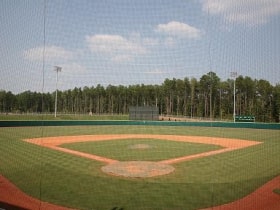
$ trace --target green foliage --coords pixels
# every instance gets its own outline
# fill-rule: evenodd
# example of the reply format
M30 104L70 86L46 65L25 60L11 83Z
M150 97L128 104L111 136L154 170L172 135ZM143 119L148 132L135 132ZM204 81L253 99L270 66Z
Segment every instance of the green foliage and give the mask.
M273 116L276 122L280 122L280 84L277 84L273 91L272 97L273 95L272 105L273 103Z
M87 115L91 112L93 115L116 114L122 115L128 113L129 106L159 106L160 114L167 115L175 115L224 120L233 120L233 80L222 81L215 72L212 71L204 75L198 80L196 78L172 79L165 79L161 85L149 85L139 84L126 86L120 85L108 85L106 88L100 85L89 87L76 87L72 90L58 91L58 111L59 115L68 114L82 114ZM279 85L273 86L267 81L262 79L258 80L254 80L248 76L244 77L241 74L236 80L236 115L252 115L256 116L256 121L267 122L279 122L280 110L279 106L280 102ZM0 113L54 113L55 93L41 93L26 91L15 95L9 91L0 90Z
M105 114L103 115L92 115L92 116L85 114L61 114L59 115L55 118L53 114L11 114L9 115L0 115L0 120L28 120L32 121L41 120L128 120L129 118L127 114L121 115L116 114L114 115Z

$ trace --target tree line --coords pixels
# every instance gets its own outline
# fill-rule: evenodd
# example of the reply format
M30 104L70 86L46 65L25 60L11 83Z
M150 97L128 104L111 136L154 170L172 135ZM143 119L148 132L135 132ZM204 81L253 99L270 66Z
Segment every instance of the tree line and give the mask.
M279 122L280 116L280 84L272 85L267 81L262 79L258 80L245 76L240 75L235 79L228 79L222 82L215 72L209 72L201 77L199 80L195 78L174 79L165 79L163 83L159 85L147 85L141 84L125 86L121 85L117 86L111 85L105 87L99 84L96 86L70 89L63 91L58 90L57 112L62 113L69 114L73 113L78 114L86 114L90 113L97 114L128 114L130 106L157 106L161 115L168 115L185 116L193 118L228 119L232 120L234 107L234 81L236 86L235 99L236 115L252 115L256 117L256 121L267 122ZM50 113L54 112L55 96L55 92L49 93L45 93L26 91L18 94L14 94L10 91L0 90L0 112L5 113Z

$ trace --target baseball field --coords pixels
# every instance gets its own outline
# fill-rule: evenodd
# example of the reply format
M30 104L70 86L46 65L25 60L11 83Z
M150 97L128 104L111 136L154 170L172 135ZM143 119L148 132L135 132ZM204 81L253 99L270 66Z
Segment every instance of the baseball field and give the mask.
M269 209L277 209L280 205L280 151L280 130L239 128L208 127L168 126L134 125L97 125L95 126L47 126L25 127L4 127L0 128L0 183L0 207L12 205L16 207L40 209L93 209L100 210L123 209L127 210L166 209L204 209L222 205L219 209L234 209L233 205L223 205L234 203L259 192L262 187L271 182L270 186L265 193L263 204ZM263 209L262 204L258 204L256 195L253 199L242 200L237 209ZM10 190L7 181L20 191L7 197ZM35 206L31 207L32 199L39 201ZM17 198L20 193L26 194L26 198ZM50 208L45 204L53 204Z

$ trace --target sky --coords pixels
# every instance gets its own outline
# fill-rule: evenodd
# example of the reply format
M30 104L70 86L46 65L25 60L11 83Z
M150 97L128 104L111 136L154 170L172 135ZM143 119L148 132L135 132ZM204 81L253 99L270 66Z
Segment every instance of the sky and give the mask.
M32 0L0 0L0 89L17 93L29 90L40 92L53 92L56 88L56 78L57 74L54 70L54 66L62 66L62 71L58 73L58 79L57 88L61 90L73 89L75 87L96 86L100 84L104 86L113 85L156 84L162 84L166 78L173 79L195 78L199 80L204 75L213 70L223 81L229 79L232 72L255 79L262 79L267 80L274 85L280 83L280 0L140 0Z

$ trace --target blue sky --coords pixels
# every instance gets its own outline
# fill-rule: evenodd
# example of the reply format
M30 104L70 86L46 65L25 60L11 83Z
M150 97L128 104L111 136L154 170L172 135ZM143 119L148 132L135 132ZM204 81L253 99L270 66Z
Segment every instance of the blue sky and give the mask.
M230 72L235 71L240 75L249 76L254 79L265 79L275 84L280 82L280 4L279 0L176 0L107 0L99 1L91 0L87 1L67 0L21 0L1 0L0 5L0 39L1 43L0 52L0 89L9 90L16 93L27 90L45 92L54 91L56 74L53 70L53 66L57 65L62 67L62 71L59 75L58 88L63 90L78 87L102 85L161 84L165 78L175 78L194 77L198 79L204 74L214 71L223 81L230 77Z

